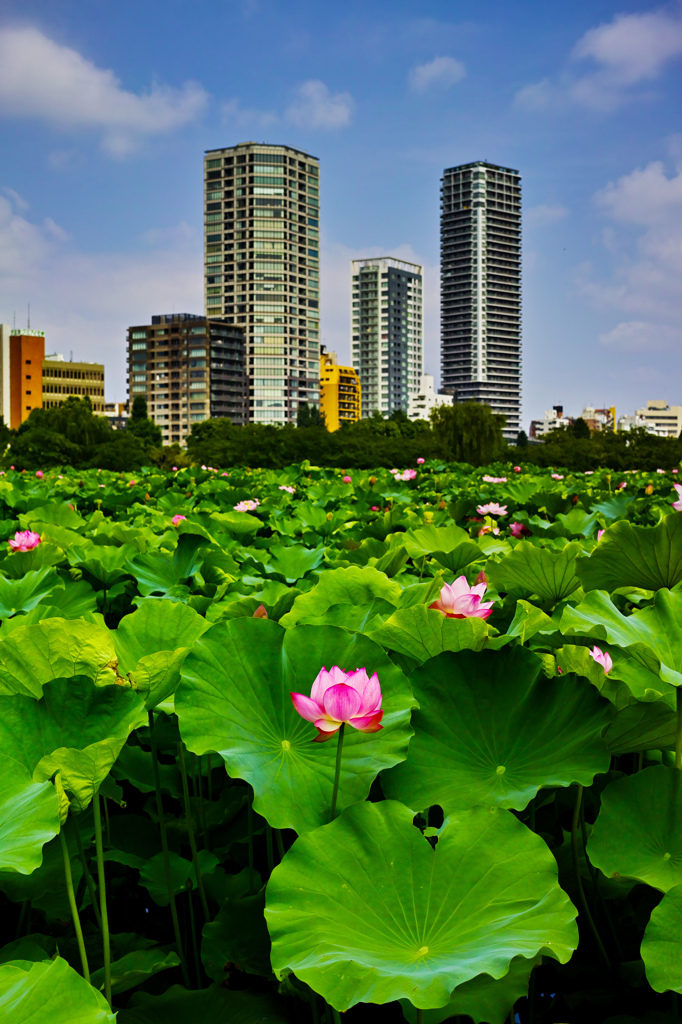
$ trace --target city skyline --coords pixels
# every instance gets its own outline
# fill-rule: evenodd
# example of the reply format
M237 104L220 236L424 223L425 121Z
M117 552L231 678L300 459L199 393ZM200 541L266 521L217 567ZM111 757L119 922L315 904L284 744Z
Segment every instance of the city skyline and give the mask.
M198 2L189 13L153 2L134 12L127 3L96 8L72 0L56 9L42 0L6 0L0 20L0 111L4 140L0 164L0 322L23 324L29 302L34 325L45 329L57 349L107 361L109 398L124 394L124 359L112 359L129 323L144 322L155 309L202 312L202 208L198 152L248 139L281 141L319 157L323 168L321 260L321 341L349 362L348 261L387 254L424 265L425 372L439 373L438 180L444 168L480 160L521 169L524 179L524 422L558 401L571 408L608 403L635 410L651 395L679 401L670 384L682 376L679 234L682 217L682 151L678 114L682 21L678 6L579 0L567 9L532 3L513 8L494 0L481 11L439 0L415 7L399 0L391 8L349 0L341 12L304 2L245 1L218 11ZM229 37L231 60L228 74L218 48ZM259 58L265 38L269 39L267 67Z

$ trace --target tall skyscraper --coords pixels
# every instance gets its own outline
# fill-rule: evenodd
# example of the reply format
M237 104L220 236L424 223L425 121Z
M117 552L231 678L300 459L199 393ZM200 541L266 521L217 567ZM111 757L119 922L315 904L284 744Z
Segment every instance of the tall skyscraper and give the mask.
M361 405L363 419L378 410L387 417L397 409L407 413L410 396L419 391L423 361L422 266L389 257L352 261L351 317L352 327L352 364L359 374L362 386Z
M207 316L218 316L245 329L249 383L249 420L258 422L280 424L296 419L299 404L319 405L319 295L319 159L291 147L250 142L205 153L205 307Z
M455 402L474 400L486 403L496 412L506 416L505 438L515 439L520 428L521 370L521 180L518 171L483 162L476 162L444 170L441 191L441 385L443 391L453 395Z

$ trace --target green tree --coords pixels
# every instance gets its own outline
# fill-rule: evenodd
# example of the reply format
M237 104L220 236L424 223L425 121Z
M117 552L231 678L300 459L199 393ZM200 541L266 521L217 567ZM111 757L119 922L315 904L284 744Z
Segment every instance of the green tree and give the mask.
M517 435L516 442L516 446L519 448L528 448L528 436L524 430L520 430Z
M574 437L580 439L588 439L591 435L590 429L583 417L578 417L569 429Z
M312 404L300 403L297 412L297 426L301 428L312 427L324 427L325 423L324 416L319 407Z
M143 396L136 396L133 402L127 431L136 437L147 451L162 445L162 429L147 416L147 402Z
M431 424L442 453L446 458L478 466L488 464L494 461L504 448L504 440L503 435L504 417L494 413L487 404L470 401L465 403L437 406L431 413Z

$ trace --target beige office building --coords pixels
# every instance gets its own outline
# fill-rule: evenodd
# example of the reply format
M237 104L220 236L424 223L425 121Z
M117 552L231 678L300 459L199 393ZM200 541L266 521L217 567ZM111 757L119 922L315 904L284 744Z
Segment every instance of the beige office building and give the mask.
M280 425L295 420L299 404L319 405L320 391L319 373L320 305L319 255L319 159L291 147L251 142L205 152L205 312L208 317L218 317L245 330L249 384L249 420Z

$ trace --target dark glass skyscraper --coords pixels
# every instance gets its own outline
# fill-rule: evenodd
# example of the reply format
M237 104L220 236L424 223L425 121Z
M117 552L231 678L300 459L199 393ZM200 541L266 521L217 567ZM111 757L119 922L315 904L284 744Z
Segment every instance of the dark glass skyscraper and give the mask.
M518 171L484 162L477 162L445 169L441 187L441 390L454 396L454 402L474 400L486 403L496 412L506 416L505 438L515 439L520 427L521 373L521 180Z

